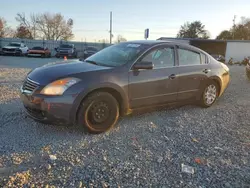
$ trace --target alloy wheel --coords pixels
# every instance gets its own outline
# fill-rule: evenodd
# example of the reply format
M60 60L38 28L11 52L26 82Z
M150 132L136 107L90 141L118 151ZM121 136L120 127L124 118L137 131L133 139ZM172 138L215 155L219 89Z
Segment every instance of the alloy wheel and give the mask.
M204 95L205 99L205 102L209 105L210 105L216 100L217 94L217 89L215 85L212 84L210 85L206 88Z

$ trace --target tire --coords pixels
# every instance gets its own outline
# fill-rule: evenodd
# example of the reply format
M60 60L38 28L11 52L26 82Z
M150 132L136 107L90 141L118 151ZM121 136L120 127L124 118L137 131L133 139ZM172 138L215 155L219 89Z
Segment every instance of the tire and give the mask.
M203 89L202 94L200 100L200 105L205 108L207 108L213 105L216 101L219 95L219 87L217 83L213 81L210 81L208 84L207 83Z
M119 106L117 100L110 94L106 92L95 92L83 100L77 115L77 124L86 130L87 132L96 134L100 133L105 132L114 127L118 120L119 116Z
M47 56L45 54L41 54L41 57L44 58Z

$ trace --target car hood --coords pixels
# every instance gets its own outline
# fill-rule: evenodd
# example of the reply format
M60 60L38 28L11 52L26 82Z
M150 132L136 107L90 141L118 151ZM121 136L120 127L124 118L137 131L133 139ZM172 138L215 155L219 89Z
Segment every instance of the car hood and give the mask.
M46 85L58 79L64 78L70 76L74 76L74 74L78 74L80 73L96 71L101 70L110 69L113 67L108 67L96 65L76 60L74 61L67 61L50 63L43 66L35 69L28 74L28 78L34 81L39 83L41 85Z
M21 47L8 46L4 46L3 48L14 49L19 48Z

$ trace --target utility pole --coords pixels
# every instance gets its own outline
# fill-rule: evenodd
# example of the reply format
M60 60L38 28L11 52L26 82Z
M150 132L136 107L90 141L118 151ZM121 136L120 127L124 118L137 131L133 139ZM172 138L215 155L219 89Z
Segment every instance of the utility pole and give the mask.
M233 24L233 39L234 41L235 31L235 23L236 15L234 15Z
M110 13L110 32L109 30L110 34L110 44L112 44L112 10Z

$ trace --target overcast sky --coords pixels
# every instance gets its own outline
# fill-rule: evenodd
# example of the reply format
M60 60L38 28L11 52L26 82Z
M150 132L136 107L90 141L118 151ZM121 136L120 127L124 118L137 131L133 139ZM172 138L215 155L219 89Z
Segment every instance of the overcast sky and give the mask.
M211 0L207 1L193 0L152 0L122 0L59 0L44 0L40 1L28 0L12 0L10 1L2 1L0 7L0 16L5 18L12 27L16 28L17 24L15 20L15 16L17 12L24 12L27 16L31 13L42 13L47 11L54 13L58 12L62 14L67 18L72 18L74 21L74 26L73 31L75 35L74 40L78 40L97 41L103 39L109 39L109 12L113 11L113 33L115 37L120 34L129 40L143 39L144 35L143 33L146 27L150 29L149 39L156 39L163 36L166 37L175 37L180 27L184 22L189 21L199 20L204 24L211 34L212 38L214 38L219 34L221 30L228 29L232 26L233 15L237 15L236 21L240 21L240 16L250 17L250 0Z

